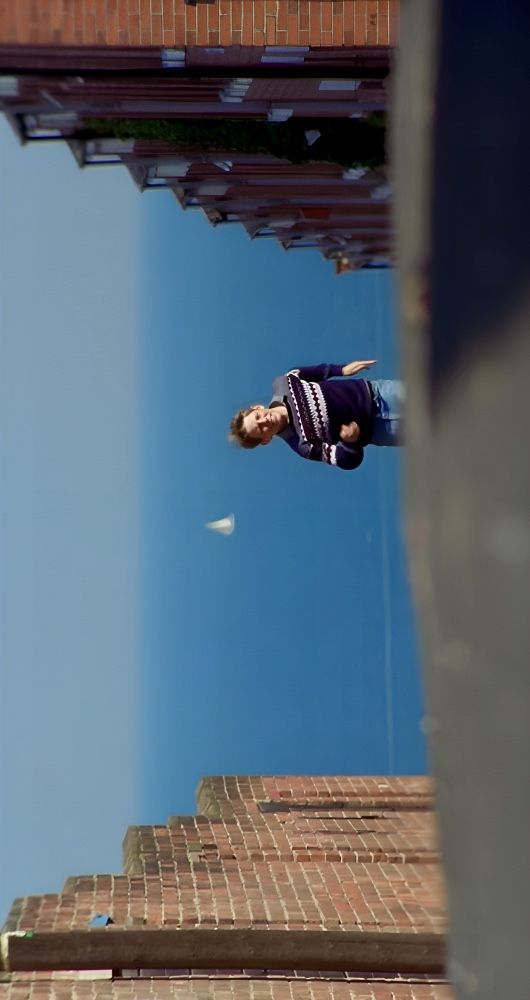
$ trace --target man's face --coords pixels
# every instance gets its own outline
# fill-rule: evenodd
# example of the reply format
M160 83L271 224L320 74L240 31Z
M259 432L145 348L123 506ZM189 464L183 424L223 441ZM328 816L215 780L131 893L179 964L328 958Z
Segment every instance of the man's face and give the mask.
M259 441L261 445L268 445L277 431L281 429L282 423L280 414L276 408L270 409L260 404L252 407L243 420L243 425L246 432L253 439Z

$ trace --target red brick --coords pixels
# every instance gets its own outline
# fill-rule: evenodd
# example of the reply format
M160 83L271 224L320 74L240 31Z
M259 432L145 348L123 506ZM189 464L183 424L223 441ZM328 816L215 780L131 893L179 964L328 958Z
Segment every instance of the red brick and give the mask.
M189 37L189 33L192 29L186 24L186 16L183 14L174 14L174 29L173 33L174 43L176 47L186 44ZM191 44L189 40L187 44Z
M177 13L175 9L175 21L177 22L179 17L183 16L185 21L186 31L191 30L197 30L197 7L190 6L186 6L182 14Z
M353 31L354 27L354 10L353 5L348 3L344 5L343 19L344 27L345 31Z
M332 29L333 35L333 44L336 46L342 46L343 42L343 17L340 15L334 16Z
M299 33L298 18L297 14L289 14L288 19L287 29L288 37L288 44L293 45L299 44Z
M321 30L320 23L311 17L309 33L310 41L311 46L320 46L322 42L322 34Z
M274 17L267 17L266 20L265 32L266 42L268 45L272 45L276 43L276 21Z
M163 18L161 13L159 14L153 14L151 21L151 40L153 45L163 45Z
M50 24L52 28L60 27L62 20L63 10L61 0L49 0L48 5L48 11L50 19ZM1 7L0 9L0 25L1 23Z
M358 45L366 45L366 21L364 4L355 7L354 12L354 22L355 44Z
M39 15L39 19L37 22L33 22L40 38L44 39L44 40L50 37L51 29L51 21L47 11Z
M333 18L333 12L334 4L330 3L325 3L321 5L320 13L321 19L321 24L322 30L331 30L332 26Z
M151 44L152 40L152 17L149 4L149 0L141 0L140 17L141 44Z
M78 0L70 10L70 11L65 13L65 17L71 17L73 13L74 24L75 32L82 28L83 23L84 11L82 4Z
M65 14L62 21L62 25L60 30L61 34L61 42L64 44L72 43L74 39L76 29L74 19L71 14Z
M114 14L112 17L108 16L107 19L106 44L109 45L118 45L118 15Z
M301 30L309 30L309 16L310 4L309 0L299 0L298 6L299 26Z
M208 11L207 7L203 5L199 5L196 9L197 13L197 44L200 46L208 46Z
M117 0L110 0L113 9L109 10L109 0L95 0L94 8L94 12L96 19L97 30L101 30L106 31L108 19L117 9Z
M219 7L210 4L207 8L207 14L208 30L220 30L220 18Z
M379 19L378 26L378 44L384 46L388 46L390 40L389 25L386 19L384 20Z
M175 16L173 6L171 0L163 0L163 24L164 30L174 29L175 21Z
M232 39L232 33L231 20L229 15L221 15L220 20L220 42L221 46L230 46Z
M85 16L83 26L84 43L89 45L96 42L96 21L94 13L90 13Z
M128 16L129 18L128 4L127 0L118 0L118 26L120 30L128 28Z
M231 13L232 30L241 30L242 24L242 7L241 0L232 0L230 15Z
M254 28L264 29L265 25L265 4L264 0L256 0L252 5L252 11ZM247 16L247 7L245 4L244 12L245 20Z
M277 28L281 30L287 30L288 24L288 16L287 7L285 4L281 4L278 11L276 18Z
M252 22L248 16L244 16L243 24L242 29L242 44L252 46L254 39L254 28Z
M389 37L390 45L397 45L399 38L399 9L398 0L390 0L389 19L390 26L389 31Z
M133 15L129 15L128 24L129 43L133 45L138 45L140 42L140 18L138 13Z

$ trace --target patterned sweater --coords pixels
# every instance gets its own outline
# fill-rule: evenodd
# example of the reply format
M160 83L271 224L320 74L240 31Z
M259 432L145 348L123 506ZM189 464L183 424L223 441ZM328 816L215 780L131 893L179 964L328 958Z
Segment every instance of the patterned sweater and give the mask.
M334 381L334 376L342 376L342 365L324 364L292 370L276 379L273 385L273 397L270 406L286 403L289 414L289 425L279 434L293 450L302 457L314 461L319 461L348 470L357 468L363 460L364 446L370 443L373 424L373 405L370 384L367 380L348 378L342 381ZM356 443L347 443L340 440L341 425L356 421L362 434Z

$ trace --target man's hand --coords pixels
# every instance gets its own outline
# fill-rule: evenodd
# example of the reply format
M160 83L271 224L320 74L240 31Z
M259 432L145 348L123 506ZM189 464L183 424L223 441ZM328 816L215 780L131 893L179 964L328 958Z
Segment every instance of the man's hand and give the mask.
M354 420L351 423L342 425L340 435L341 440L347 443L354 443L358 441L361 433L359 425Z
M377 363L376 360L365 360L361 361L354 361L347 364L342 368L342 376L352 376L357 374L362 371L371 367Z

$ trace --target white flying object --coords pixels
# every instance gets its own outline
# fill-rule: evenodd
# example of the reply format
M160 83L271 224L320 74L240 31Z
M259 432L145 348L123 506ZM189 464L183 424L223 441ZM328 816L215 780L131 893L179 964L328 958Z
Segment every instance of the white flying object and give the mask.
M233 533L235 525L235 518L234 514L230 514L229 516L207 523L206 527L211 530L224 535L230 535Z

